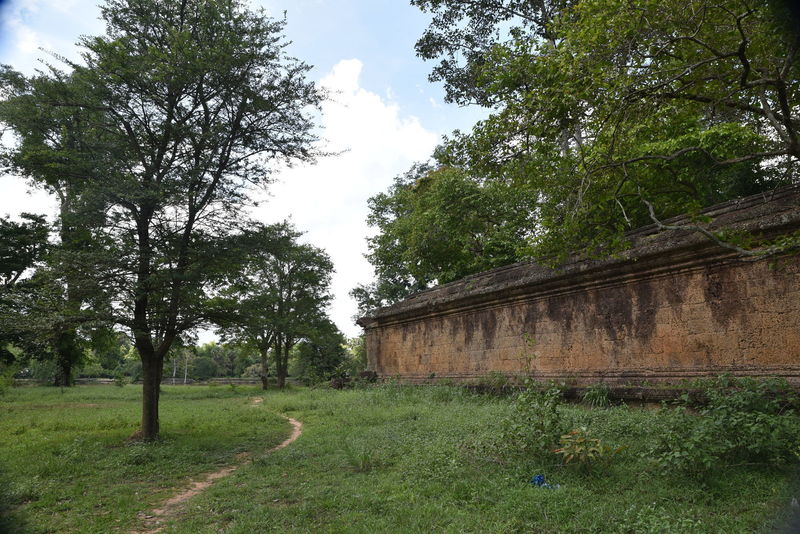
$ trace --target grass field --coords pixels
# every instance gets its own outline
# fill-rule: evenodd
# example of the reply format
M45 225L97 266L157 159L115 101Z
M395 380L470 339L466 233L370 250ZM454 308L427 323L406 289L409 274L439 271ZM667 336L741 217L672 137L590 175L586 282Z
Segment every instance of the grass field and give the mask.
M588 475L555 463L531 459L501 460L492 451L510 406L510 399L475 395L455 387L408 388L396 386L346 391L298 389L285 392L262 392L250 388L165 387L162 402L163 441L153 444L126 444L125 440L137 427L140 391L131 385L124 388L89 386L63 392L50 388L18 388L0 399L0 464L6 501L10 504L9 527L22 532L128 532L137 525L137 513L152 508L186 484L186 479L233 462L237 452L250 451L255 459L189 502L180 515L171 519L164 532L182 533L333 532L464 532L487 533L533 532L548 533L591 532L628 533L757 532L770 529L789 500L792 469L745 465L718 471L702 480L665 475L654 470L644 452L658 433L660 421L651 411L622 407L590 409L579 406L565 407L574 422L589 426L606 442L629 447L605 470ZM304 435L288 448L269 454L262 453L288 435L290 428L279 412L303 421ZM528 483L534 474L542 474L559 489L541 489ZM250 403L254 395L265 397L260 405Z
M251 406L249 398L255 390L224 387L163 387L161 406L161 421L164 439L155 444L127 443L126 439L138 428L141 392L139 387L85 386L62 390L55 388L15 388L0 398L0 492L7 509L3 515L5 531L25 533L51 532L55 533L78 532L94 533L125 532L138 523L137 513L150 509L172 494L190 478L234 462L237 452L265 450L283 440L290 430L290 424L270 411Z

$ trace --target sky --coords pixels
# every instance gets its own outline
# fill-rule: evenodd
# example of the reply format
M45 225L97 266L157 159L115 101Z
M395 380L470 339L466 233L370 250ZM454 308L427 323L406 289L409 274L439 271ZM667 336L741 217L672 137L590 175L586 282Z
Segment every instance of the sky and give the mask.
M307 76L330 90L332 98L323 105L320 134L326 141L325 149L341 154L319 160L315 165L297 166L281 172L252 215L267 224L289 218L304 235L303 241L324 249L331 256L336 270L332 283L333 300L328 312L341 331L350 337L361 333L353 320L357 306L347 293L355 286L373 280L373 269L364 257L367 237L375 232L366 225L368 198L387 189L394 177L409 169L414 162L427 160L442 136L456 129L467 130L485 114L481 109L459 107L444 102L443 88L426 80L433 65L415 56L414 44L429 22L429 16L403 0L251 0L251 8L263 8L268 15L287 19L285 34L290 43L288 53L314 67ZM75 45L81 35L98 35L104 32L97 0L0 0L0 62L30 75L47 63L58 64L52 53L78 60L80 50ZM0 214L14 216L24 211L55 214L56 201L40 191L32 191L22 178L0 175ZM211 332L201 332L201 342L213 339Z

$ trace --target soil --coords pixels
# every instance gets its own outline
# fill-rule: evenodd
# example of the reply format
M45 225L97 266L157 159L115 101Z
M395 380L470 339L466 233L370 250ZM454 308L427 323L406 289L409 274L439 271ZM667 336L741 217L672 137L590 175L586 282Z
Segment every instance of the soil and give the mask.
M251 461L249 453L244 452L236 456L237 463L223 468L207 475L201 480L194 481L187 489L165 501L161 506L148 512L143 512L138 515L143 521L143 525L137 529L133 530L130 534L156 534L163 530L165 522L176 517L186 502L206 489L215 481L231 474L243 465L245 465ZM293 427L291 435L280 444L268 450L267 453L271 453L286 447L295 441L302 434L302 423L292 418L287 418ZM256 406L262 403L262 398L255 398L251 400L251 405Z

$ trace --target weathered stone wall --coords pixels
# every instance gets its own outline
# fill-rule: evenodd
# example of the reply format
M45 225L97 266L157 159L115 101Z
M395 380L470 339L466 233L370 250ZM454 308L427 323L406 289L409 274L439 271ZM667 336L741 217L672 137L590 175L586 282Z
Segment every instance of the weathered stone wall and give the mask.
M369 366L380 375L413 380L480 377L494 371L510 374L529 371L541 379L575 379L579 384L602 379L609 382L670 381L725 372L741 375L782 375L796 383L800 378L800 257L796 255L749 262L693 233L644 229L630 236L634 247L622 258L602 261L574 261L554 271L529 262L501 268L429 290L389 308L384 308L360 320L366 331ZM800 229L800 194L793 188L768 199L753 198L708 210L718 226L746 229L771 237Z

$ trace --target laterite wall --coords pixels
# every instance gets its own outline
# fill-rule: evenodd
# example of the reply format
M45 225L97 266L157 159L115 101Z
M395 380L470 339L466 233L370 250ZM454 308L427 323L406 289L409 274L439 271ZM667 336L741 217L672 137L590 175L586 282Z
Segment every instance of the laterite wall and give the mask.
M651 227L630 235L633 247L622 258L603 261L574 261L554 270L532 263L523 263L483 273L421 293L394 306L379 310L359 321L365 328L370 368L382 376L417 381L433 378L467 379L497 372L510 374L528 370L541 379L623 382L671 380L728 372L739 375L782 375L794 382L800 381L800 255L791 255L750 262L695 233L678 231L657 232ZM767 197L753 197L707 210L716 227L747 229L768 237L796 231L800 226L800 194L794 188Z

